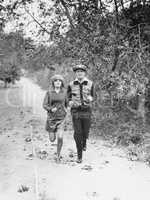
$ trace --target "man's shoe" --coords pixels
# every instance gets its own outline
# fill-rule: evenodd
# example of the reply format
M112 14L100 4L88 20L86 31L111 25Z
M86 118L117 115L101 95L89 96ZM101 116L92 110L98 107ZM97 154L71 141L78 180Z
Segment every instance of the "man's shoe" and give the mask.
M82 163L82 159L80 158L78 158L76 162L78 163Z
M86 139L84 139L82 145L82 150L85 151L86 151L87 148Z
M87 147L86 143L83 143L83 147L82 150L85 151L86 151Z
M56 158L56 163L60 163L61 159L60 155L59 157L58 155Z
M83 151L86 151L87 147L85 145L83 148Z

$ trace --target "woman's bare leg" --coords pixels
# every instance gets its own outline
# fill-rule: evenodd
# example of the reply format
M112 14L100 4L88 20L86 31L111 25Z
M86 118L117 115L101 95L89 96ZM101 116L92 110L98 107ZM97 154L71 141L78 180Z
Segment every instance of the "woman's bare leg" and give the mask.
M49 132L49 138L50 142L54 142L56 138L56 133L54 132Z
M60 155L63 143L63 132L59 130L57 134L57 161L61 160L60 159Z

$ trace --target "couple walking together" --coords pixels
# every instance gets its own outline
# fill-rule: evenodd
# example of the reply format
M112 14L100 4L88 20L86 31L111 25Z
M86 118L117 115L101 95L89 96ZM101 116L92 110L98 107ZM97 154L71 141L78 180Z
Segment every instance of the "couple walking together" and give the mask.
M81 65L76 65L73 69L76 78L69 84L66 91L64 84L64 80L62 76L57 74L52 77L52 89L49 89L46 93L43 104L43 107L47 112L46 130L47 130L49 134L49 138L51 142L54 142L57 136L57 161L61 160L60 159L60 153L62 148L63 142L63 125L67 112L67 108L70 108L72 118L74 133L74 139L76 144L77 152L77 162L80 163L82 162L82 157L83 151L86 151L86 142L88 138L89 134L90 127L91 121L91 106L94 99L94 89L93 82L86 77L87 69L85 65L79 64Z

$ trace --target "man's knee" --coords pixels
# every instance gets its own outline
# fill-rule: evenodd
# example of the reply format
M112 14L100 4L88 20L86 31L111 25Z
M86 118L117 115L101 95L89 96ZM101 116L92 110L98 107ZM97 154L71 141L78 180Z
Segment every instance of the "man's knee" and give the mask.
M57 143L60 144L64 143L63 142L63 138L59 137L61 138L58 137L57 139Z
M57 138L61 140L63 139L63 132L61 130L59 133L58 131Z
M82 137L83 137L81 133L76 133L75 131L74 136L74 138L76 142L81 143L82 141Z

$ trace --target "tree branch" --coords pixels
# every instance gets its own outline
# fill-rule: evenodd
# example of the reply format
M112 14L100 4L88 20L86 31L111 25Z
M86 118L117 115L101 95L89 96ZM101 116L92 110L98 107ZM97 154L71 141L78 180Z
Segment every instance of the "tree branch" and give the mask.
M73 29L75 29L75 27L73 23L73 21L71 17L68 9L65 2L63 1L65 0L60 0L61 3L65 10L66 14L67 17L72 28Z
M139 111L132 108L128 105L126 105L126 107L129 111L138 116L140 116L141 115Z
M123 13L124 15L125 12L124 1L122 0L120 0L121 5Z
M117 66L118 61L120 53L118 47L116 45L114 48L114 60L113 64L112 71L116 71L115 70Z
M78 24L82 23L81 22L81 18L82 6L81 0L79 0L78 5L79 3L78 12L78 18L77 21L78 19Z
M28 14L29 14L32 19L41 27L44 31L50 35L51 35L51 32L46 29L41 23L39 23L37 19L27 10L25 6L24 7L24 8L27 13Z
M118 9L117 1L115 0L114 0L115 7L116 19L116 24L118 28L119 22Z

